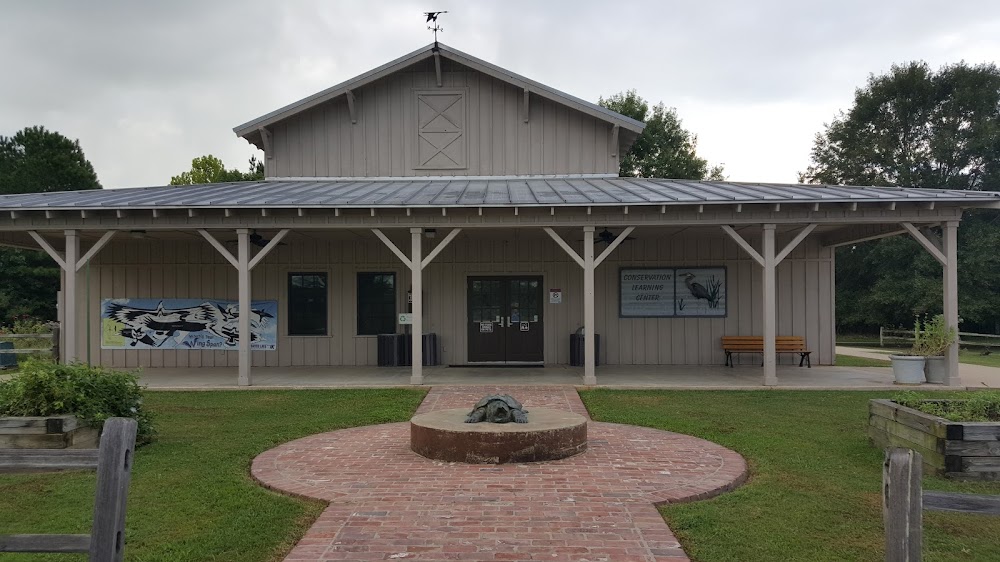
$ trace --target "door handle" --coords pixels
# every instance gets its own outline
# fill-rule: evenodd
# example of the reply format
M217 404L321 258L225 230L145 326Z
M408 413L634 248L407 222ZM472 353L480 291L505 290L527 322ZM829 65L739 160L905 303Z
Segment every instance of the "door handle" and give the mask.
M506 327L510 328L512 325L511 321L511 317L509 315L507 318L507 323Z

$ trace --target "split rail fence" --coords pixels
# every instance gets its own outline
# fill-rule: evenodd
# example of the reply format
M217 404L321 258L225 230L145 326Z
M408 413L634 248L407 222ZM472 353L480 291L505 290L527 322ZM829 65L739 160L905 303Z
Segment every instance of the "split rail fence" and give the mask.
M966 346L989 349L1000 349L1000 335L992 334L984 334L965 332L958 332L959 341L958 342L960 346ZM879 346L884 347L888 345L893 345L902 344L909 345L913 343L914 339L914 330L895 329L879 327Z
M52 359L58 363L60 358L60 328L55 326L51 333L29 334L0 334L0 369L10 366L16 366L15 356L33 354L51 354ZM26 341L31 347L20 347L16 344ZM43 347L41 346L43 341L48 341L50 345ZM6 343L14 345L2 345Z

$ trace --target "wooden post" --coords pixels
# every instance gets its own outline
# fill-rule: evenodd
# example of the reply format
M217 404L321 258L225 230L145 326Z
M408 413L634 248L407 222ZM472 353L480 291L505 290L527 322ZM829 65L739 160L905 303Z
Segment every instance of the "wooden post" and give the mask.
M883 328L881 325L879 328L879 346L880 348L884 347L884 343Z
M946 260L943 266L943 309L945 324L956 332L956 340L949 348L946 353L946 361L947 385L952 386L961 386L961 379L959 371L958 314L957 246L957 235L958 221L949 221L942 224L943 235L942 244Z
M763 231L763 321L763 361L764 365L763 382L764 386L772 386L777 384L776 371L776 289L775 224L763 224Z
M78 318L77 309L77 269L76 265L79 254L79 238L77 230L65 230L65 262L64 273L65 277L64 316L65 324L64 328L65 338L63 353L63 359L66 364L71 363L77 360L77 343L76 338Z
M52 328L52 332L51 336L52 342L52 358L55 363L60 363L60 344L61 330L60 325L56 324Z
M584 325L584 348L585 352L584 373L584 385L597 385L595 361L595 273L594 240L595 227L587 225L584 229Z
M124 553L125 523L127 497L137 431L137 423L134 419L112 418L105 423L102 433L97 471L97 486L89 558L90 562L122 562Z
M419 385L423 383L422 372L423 353L422 342L423 329L422 325L423 317L422 286L422 246L423 228L411 228L411 254L410 259L411 269L412 315L411 335L412 339L412 351L411 384Z
M883 471L883 518L885 530L886 562L917 562L921 561L922 535L922 456L911 449L899 448L886 449Z
M251 339L250 323L251 315L250 258L249 229L241 228L237 230L238 240L238 282L239 316L238 323L239 337L238 360L238 385L243 386L248 386L252 384L250 363L251 359L250 349Z

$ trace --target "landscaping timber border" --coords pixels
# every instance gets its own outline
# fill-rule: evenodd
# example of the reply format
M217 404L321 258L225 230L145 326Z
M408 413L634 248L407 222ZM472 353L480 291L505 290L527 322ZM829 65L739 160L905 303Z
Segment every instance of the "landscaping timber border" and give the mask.
M873 444L882 448L906 446L922 454L924 470L937 475L966 480L1000 480L1000 422L954 422L906 407L887 399L874 399L869 402L868 435Z

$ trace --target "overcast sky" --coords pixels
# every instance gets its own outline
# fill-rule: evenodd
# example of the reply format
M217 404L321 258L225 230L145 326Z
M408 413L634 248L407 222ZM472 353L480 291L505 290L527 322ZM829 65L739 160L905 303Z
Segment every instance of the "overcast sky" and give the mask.
M549 2L426 0L419 2L258 1L254 0L137 2L0 0L0 135L10 135L26 126L41 125L79 140L104 187L161 185L190 166L191 158L210 153L243 170L255 149L233 133L231 128L431 43L421 12L444 9L442 43L589 101L634 87L645 99L676 107L685 127L698 136L698 152L713 164L723 163L729 180L791 182L808 165L813 136L840 111L850 108L855 88L863 85L868 75L885 73L893 63L924 59L934 67L963 60L973 64L1000 60L1000 1L863 0L812 1L774 0Z

